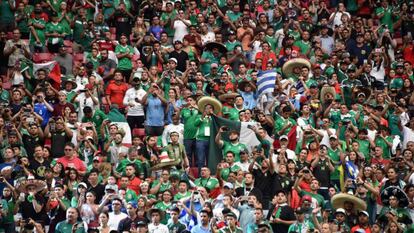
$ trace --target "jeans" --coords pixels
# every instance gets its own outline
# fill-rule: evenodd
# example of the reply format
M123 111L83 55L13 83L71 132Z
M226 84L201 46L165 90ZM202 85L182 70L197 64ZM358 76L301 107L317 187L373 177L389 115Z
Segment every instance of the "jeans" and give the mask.
M199 140L197 140L196 143L196 154L197 152L196 161L197 164L199 175L201 171L201 168L207 165L207 160L209 152L209 141Z
M195 154L196 150L196 139L184 139L184 144L186 153L189 161L189 165L192 166L193 166L193 155Z

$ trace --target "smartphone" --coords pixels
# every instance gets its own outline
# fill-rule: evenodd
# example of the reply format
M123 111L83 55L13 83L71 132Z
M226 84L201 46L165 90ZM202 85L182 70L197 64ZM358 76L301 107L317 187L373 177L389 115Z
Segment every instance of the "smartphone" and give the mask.
M222 130L225 131L229 131L229 127L228 126L224 126L223 128L222 126Z
M50 131L54 132L56 130L56 126L55 122L51 122L53 123L50 123Z

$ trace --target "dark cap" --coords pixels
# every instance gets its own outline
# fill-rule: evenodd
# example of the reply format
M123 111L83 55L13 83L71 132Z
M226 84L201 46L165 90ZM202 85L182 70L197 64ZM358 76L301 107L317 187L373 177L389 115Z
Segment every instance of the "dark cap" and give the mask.
M34 11L35 14L41 14L42 13L42 9L35 8Z
M304 210L302 208L298 207L295 211L296 214L304 214Z
M174 205L170 207L169 210L173 212L179 213L180 211L180 209L176 206Z
M144 221L141 221L137 222L136 226L147 226L147 223Z
M227 214L227 217L232 217L236 219L237 219L237 217L235 213L231 212Z

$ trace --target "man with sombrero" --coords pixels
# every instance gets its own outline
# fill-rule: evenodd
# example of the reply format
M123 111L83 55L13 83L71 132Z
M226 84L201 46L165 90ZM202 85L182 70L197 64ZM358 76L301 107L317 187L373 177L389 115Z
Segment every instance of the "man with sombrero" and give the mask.
M394 219L399 223L407 225L412 224L412 220L410 214L405 207L409 206L409 200L406 194L403 190L396 186L390 186L386 188L381 192L381 200L384 205L380 213L378 220L384 223L388 222L390 218Z
M16 204L20 210L23 219L25 220L31 218L37 222L48 223L48 217L46 213L46 209L44 208L46 201L39 193L47 188L46 182L42 180L37 180L33 177L29 177L28 179L22 181L17 185L16 190L20 195L18 199L16 200Z
M206 164L209 153L209 142L211 134L212 120L212 116L219 113L221 111L222 107L221 103L217 99L210 97L202 97L198 102L198 110L203 114L199 114L197 118L195 119L194 124L198 129L196 137L197 166L200 173L202 167Z

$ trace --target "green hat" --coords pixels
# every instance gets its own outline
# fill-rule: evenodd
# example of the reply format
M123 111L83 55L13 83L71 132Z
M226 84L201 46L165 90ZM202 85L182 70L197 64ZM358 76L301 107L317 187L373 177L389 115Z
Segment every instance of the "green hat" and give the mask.
M402 89L403 85L403 80L400 78L395 78L391 80L389 88L392 89Z

